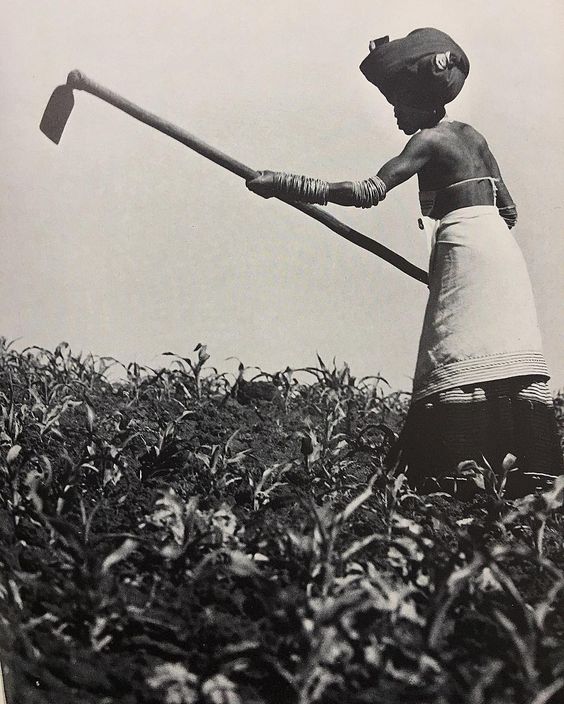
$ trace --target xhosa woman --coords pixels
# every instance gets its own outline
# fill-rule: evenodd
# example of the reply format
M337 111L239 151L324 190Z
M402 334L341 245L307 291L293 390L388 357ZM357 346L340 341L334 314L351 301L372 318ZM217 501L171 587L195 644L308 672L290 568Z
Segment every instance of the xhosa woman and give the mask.
M549 376L543 353L531 285L523 257L511 231L517 220L517 210L485 138L468 124L448 119L444 106L458 95L469 72L469 62L463 50L449 36L435 29L417 29L404 38L390 42L387 36L370 44L370 53L359 67L367 79L376 86L393 106L398 128L411 137L402 152L382 166L377 175L360 182L331 182L267 170L246 184L250 190L266 198L276 196L303 202L362 207L376 206L394 188L417 174L422 214L435 221L429 272L429 292L414 377L412 400L405 427L393 456L405 468L412 482L420 487L436 485L436 480L453 473L460 462L472 459L483 466L484 460L498 473L507 454L514 454L518 470L510 474L509 492L516 496L535 490L546 476L564 473L552 400L547 384Z

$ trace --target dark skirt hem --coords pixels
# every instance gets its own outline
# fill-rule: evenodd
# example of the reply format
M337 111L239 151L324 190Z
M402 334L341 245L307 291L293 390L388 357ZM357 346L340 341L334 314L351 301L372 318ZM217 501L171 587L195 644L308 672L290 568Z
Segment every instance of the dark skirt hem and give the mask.
M468 460L472 460L484 467L484 458L496 474L502 473L502 462L507 454L515 455L517 471L510 473L508 480L508 496L520 496L545 487L552 477L564 474L564 466L554 408L546 404L510 395L497 396L493 393L484 400L470 403L443 403L427 399L414 403L409 411L404 428L397 443L388 456L388 465L394 464L406 472L411 484L422 490L438 491L453 483L446 477L453 476L459 463Z

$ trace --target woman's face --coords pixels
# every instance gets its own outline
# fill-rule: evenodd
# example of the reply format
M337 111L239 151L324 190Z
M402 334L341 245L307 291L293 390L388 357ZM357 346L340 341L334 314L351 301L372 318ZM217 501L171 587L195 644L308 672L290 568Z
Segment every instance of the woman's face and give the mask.
M429 117L429 112L408 106L404 105L396 105L394 108L394 114L399 129L408 135L414 134L425 125L428 123Z

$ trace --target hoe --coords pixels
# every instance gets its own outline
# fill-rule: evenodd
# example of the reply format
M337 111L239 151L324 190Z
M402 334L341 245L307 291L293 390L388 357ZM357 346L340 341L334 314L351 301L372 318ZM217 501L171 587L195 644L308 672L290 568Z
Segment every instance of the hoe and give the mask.
M57 145L59 142L74 105L73 90L82 90L95 96L172 138L233 173L247 180L257 176L258 172L211 146L184 130L150 112L145 110L114 92L107 89L87 77L78 70L69 72L66 84L57 87L50 98L40 124L41 131ZM423 283L428 283L427 273L383 245L344 224L324 210L314 206L284 200L288 204L320 222L342 237L362 248L380 257L406 274Z

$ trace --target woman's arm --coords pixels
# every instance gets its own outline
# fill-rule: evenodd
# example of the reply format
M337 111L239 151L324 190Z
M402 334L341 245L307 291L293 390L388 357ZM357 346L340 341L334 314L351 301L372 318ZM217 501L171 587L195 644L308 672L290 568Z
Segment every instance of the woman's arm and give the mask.
M424 131L413 136L400 154L389 161L379 170L377 175L383 182L387 192L412 177L425 165L431 156L432 146L432 138ZM363 182L342 181L326 184L328 188L326 193L327 201L345 206L358 206L358 191ZM252 191L266 198L280 195L276 173L271 171L262 171L258 177L247 182L247 187Z
M431 157L433 149L434 139L434 135L429 131L425 130L416 134L409 140L404 149L399 155L390 160L379 170L378 175L386 184L388 191L399 185L418 173L427 163Z

